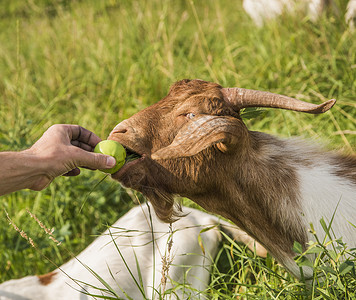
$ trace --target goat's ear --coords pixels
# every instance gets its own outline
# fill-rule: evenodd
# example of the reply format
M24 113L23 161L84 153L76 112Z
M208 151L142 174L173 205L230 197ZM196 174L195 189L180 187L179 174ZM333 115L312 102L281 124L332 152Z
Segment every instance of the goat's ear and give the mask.
M192 156L213 145L216 145L223 152L234 151L241 142L242 136L245 129L242 121L233 117L225 116L219 116L203 115L196 117L182 127L170 145L157 151L152 154L152 159L169 159Z

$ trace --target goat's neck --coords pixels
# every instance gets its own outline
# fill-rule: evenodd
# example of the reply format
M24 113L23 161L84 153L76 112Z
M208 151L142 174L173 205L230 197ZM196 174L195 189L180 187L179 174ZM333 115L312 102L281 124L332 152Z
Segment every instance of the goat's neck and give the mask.
M302 224L297 175L295 168L291 164L287 154L283 153L284 142L264 134L251 132L251 149L243 154L239 153L236 163L228 172L233 175L228 183L222 183L220 193L213 194L208 202L204 199L198 199L197 202L209 209L214 211L231 220L261 243L278 259L283 263L286 257L293 258L292 246L295 240L304 245L307 240L306 230Z
M343 237L343 241L355 248L356 231L349 222L356 224L355 196L356 186L356 156L346 157L326 152L299 140L281 140L263 133L255 132L250 132L250 146L246 152L239 155L236 159L236 164L225 172L233 175L228 182L222 183L220 191L212 194L208 202L198 201L209 210L214 211L231 220L261 243L281 262L288 266L294 254L291 249L295 240L304 246L311 236L307 237L310 221L320 234L324 234L319 222L322 217L329 222L333 217L336 207L338 207L338 213L333 220L333 230L337 238ZM287 257L290 261L286 263Z

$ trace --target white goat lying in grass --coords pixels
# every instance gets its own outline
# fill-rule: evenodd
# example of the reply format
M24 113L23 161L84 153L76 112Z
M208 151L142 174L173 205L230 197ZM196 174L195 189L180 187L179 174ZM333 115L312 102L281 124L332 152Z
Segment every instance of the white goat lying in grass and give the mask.
M298 10L304 11L307 13L311 20L315 22L320 16L326 8L328 6L332 6L337 15L338 13L335 2L332 0L298 0L300 1L292 0L243 0L243 7L244 9L259 27L263 26L264 22L279 16L284 12L291 13ZM345 15L345 20L352 29L355 26L356 12L356 0L349 0Z
M0 285L0 300L27 300L31 299L42 300L57 300L61 299L72 300L93 299L87 294L98 295L116 296L123 298L142 299L144 293L147 298L153 298L161 288L162 268L162 257L167 253L167 241L170 237L168 224L160 222L154 213L151 214L152 224L148 206L134 208L121 218L117 222L76 257L52 272L41 276L30 276L19 279L7 281ZM172 259L167 278L166 290L172 288L178 284L186 283L187 287L177 290L173 298L186 299L206 289L209 282L212 261L217 253L219 244L222 238L221 230L225 231L238 241L245 243L252 249L256 248L256 253L261 256L266 256L265 250L250 237L233 225L213 216L195 209L183 207L183 212L189 214L172 224L173 234L173 244L170 252ZM114 293L110 293L101 281L95 276L94 272L111 287ZM153 228L155 242L152 243L151 223ZM202 232L206 227L212 227L212 229ZM202 243L198 243L200 234Z

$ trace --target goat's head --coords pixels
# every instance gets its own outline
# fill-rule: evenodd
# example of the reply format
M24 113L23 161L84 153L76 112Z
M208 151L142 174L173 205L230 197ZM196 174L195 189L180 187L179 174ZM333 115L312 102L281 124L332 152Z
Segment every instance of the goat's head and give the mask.
M232 167L231 158L241 157L250 147L249 132L239 116L240 109L247 107L269 107L280 108L311 113L320 113L326 111L332 107L335 101L331 100L319 105L310 104L295 99L266 92L262 92L237 88L223 88L217 84L198 80L182 80L172 86L167 96L160 101L118 124L111 133L109 138L117 141L124 145L129 153L139 154L140 158L125 164L123 168L113 175L113 178L122 182L125 186L133 188L143 193L152 203L158 216L163 220L170 221L178 213L174 208L173 195L177 194L191 198L202 197L212 195L224 185L222 181Z

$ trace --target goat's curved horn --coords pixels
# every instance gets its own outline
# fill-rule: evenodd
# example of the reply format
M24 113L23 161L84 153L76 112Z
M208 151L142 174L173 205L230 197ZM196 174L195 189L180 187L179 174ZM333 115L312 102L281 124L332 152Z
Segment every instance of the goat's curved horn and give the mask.
M332 108L336 101L335 99L329 100L319 105L314 104L306 102L285 96L268 92L252 90L240 88L222 88L222 92L225 100L233 105L233 107L237 110L248 107L261 107L278 108L313 114L318 114L323 113L327 111Z

